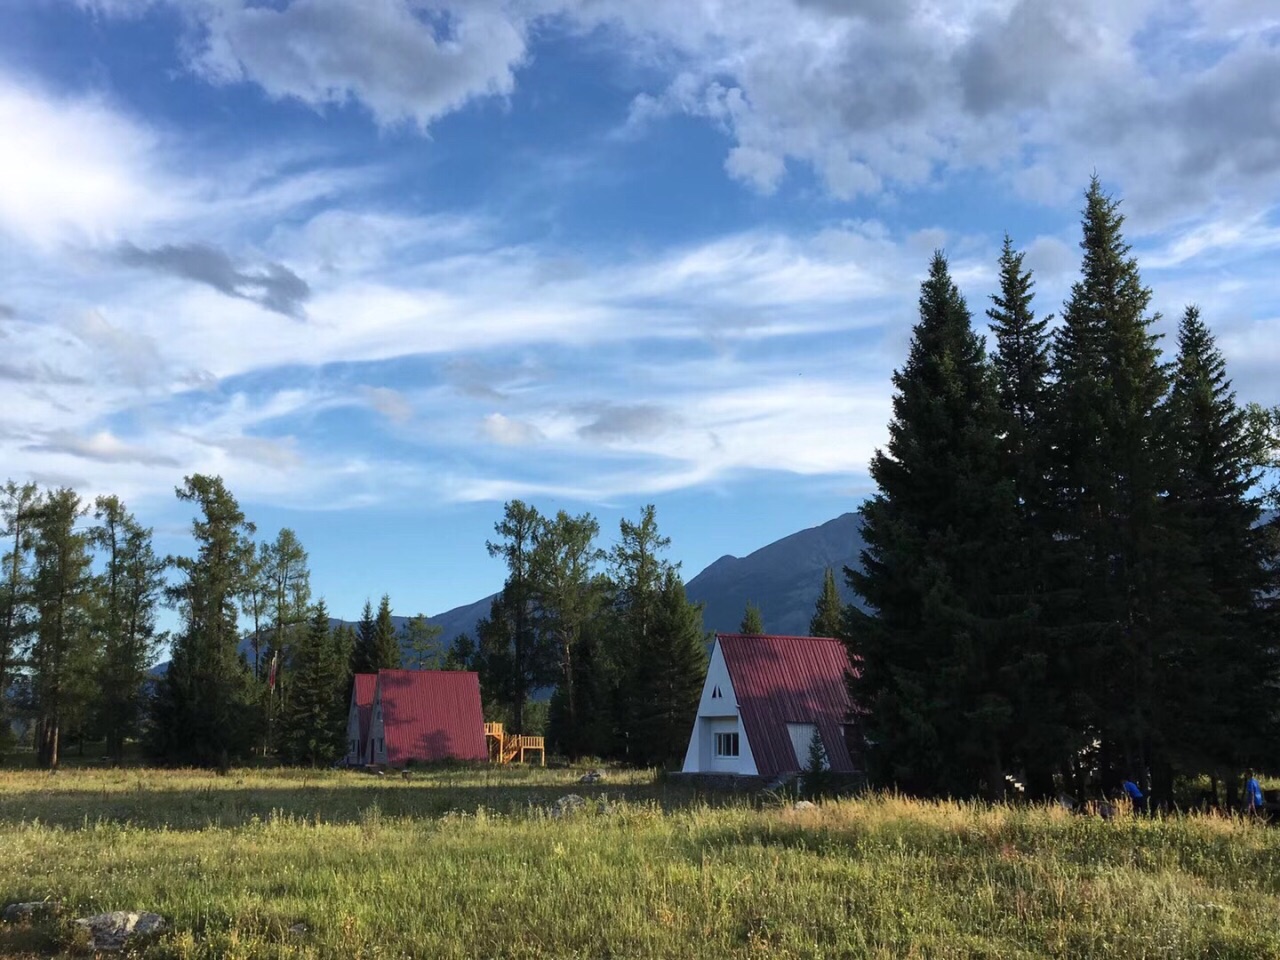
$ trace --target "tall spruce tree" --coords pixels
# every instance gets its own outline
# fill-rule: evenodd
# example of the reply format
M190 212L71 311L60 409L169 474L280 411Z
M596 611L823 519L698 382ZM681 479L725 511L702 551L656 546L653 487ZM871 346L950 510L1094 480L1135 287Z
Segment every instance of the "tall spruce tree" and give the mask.
M289 701L283 712L279 740L281 757L289 763L313 765L330 763L343 753L347 715L347 704L344 698L348 677L348 651L343 649L342 640L330 629L328 609L322 599L314 607L305 629L296 636L291 646L290 669L293 680Z
M664 570L661 588L654 608L650 634L648 667L634 676L636 706L633 720L631 756L640 763L666 764L681 758L688 744L689 732L695 716L707 668L706 632L703 627L701 605L689 602L682 582L675 568L669 565Z
M809 635L817 637L838 637L842 635L842 622L844 605L840 597L832 568L828 567L825 571L822 591L815 606L815 611L809 626Z
M10 688L36 622L31 606L30 549L35 515L42 501L37 487L34 483L18 484L9 479L0 490L0 535L3 539L0 555L3 567L0 577L0 745L9 731L8 709Z
M1168 383L1151 327L1157 318L1147 313L1151 297L1123 235L1119 203L1105 193L1095 175L1086 194L1083 225L1081 278L1073 286L1051 349L1055 384L1047 429L1053 518L1055 581L1066 586L1058 591L1052 617L1064 626L1063 659L1071 668L1059 681L1071 692L1066 723L1081 736L1077 748L1098 739L1104 784L1114 787L1124 774L1139 779L1152 772L1158 798L1165 799L1170 783L1162 734L1172 706L1160 693L1160 665L1167 662L1161 642L1176 632L1175 602L1184 565L1169 562L1184 553L1168 540L1171 532L1161 521L1160 497L1172 480L1170 459L1159 432L1158 409Z
M1000 587L1009 614L1007 642L1013 659L1010 665L1013 741L1009 747L1011 762L1021 767L1028 796L1038 800L1048 799L1054 792L1053 771L1058 762L1070 750L1072 739L1065 725L1064 692L1055 681L1067 668L1045 613L1045 595L1052 580L1047 567L1053 536L1048 518L1049 496L1044 425L1049 399L1049 317L1037 318L1033 310L1034 286L1031 271L1024 268L1024 257L1006 234L998 266L1000 288L987 311L995 341L992 363L996 375L1000 408L1003 412L1002 443L1003 475L1013 483L1018 521L1011 546L1016 560Z
M400 669L402 665L402 647L399 634L393 618L389 594L384 594L381 598L374 626L374 671L384 669Z
M747 635L763 635L765 630L761 609L753 601L748 601L745 608L743 618L740 624L740 633Z
M176 492L179 500L195 504L199 512L191 527L196 546L195 556L170 558L181 579L167 591L180 612L181 626L173 642L171 662L153 698L149 743L150 751L161 760L205 766L222 765L249 753L258 724L249 665L238 653L237 600L243 588L245 570L254 548L251 538L254 530L220 477L196 474L186 477Z
M92 541L103 556L104 569L97 579L98 600L93 615L102 655L98 676L97 710L98 722L105 739L107 754L118 762L123 758L124 741L137 735L142 717L144 683L162 638L156 634L157 609L163 594L165 562L153 552L151 530L143 527L116 496L100 496L95 503L95 518L99 523L91 532Z
M68 487L49 492L34 518L32 600L37 616L37 627L30 659L32 686L37 712L37 756L42 766L56 768L59 762L62 736L71 725L84 722L93 696L93 681L98 653L93 628L94 588L89 534L75 527L85 511L78 495Z
M888 448L874 454L870 470L879 492L863 506L863 570L848 572L851 587L868 602L874 618L860 618L849 633L858 639L852 654L862 657L861 678L850 681L854 701L867 710L868 760L873 778L917 792L999 796L1003 790L1011 709L1005 674L1007 656L998 591L1008 563L1007 546L1015 520L1013 487L1003 476L1000 449L1001 420L995 379L963 298L952 281L944 255L936 253L921 289L920 312L905 366L893 375L895 390Z
M376 651L376 623L372 602L367 598L355 630L355 638L350 659L350 669L352 674L363 673L375 673L379 669Z
M1228 778L1251 765L1265 766L1276 732L1273 698L1278 675L1276 622L1269 605L1276 592L1278 561L1275 538L1260 524L1262 504L1256 491L1262 465L1246 411L1237 405L1223 357L1196 307L1188 306L1181 320L1171 389L1162 416L1177 471L1167 499L1167 521L1182 534L1183 559L1192 567L1177 598L1178 613L1172 642L1165 641L1162 695L1177 702L1165 737L1173 760L1184 772L1206 772Z

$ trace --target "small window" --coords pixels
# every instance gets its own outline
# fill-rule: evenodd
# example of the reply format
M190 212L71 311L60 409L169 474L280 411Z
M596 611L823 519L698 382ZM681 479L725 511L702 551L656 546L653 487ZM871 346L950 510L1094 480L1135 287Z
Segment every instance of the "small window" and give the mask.
M736 731L732 733L715 733L715 756L721 758L735 758L739 756L739 735Z
M711 699L717 699L722 698L722 694L720 689L718 685L714 685L711 695Z

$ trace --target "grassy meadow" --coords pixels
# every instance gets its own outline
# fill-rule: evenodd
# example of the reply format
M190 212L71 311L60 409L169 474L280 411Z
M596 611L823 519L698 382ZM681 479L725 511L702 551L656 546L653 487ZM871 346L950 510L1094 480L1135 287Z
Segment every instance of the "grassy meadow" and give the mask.
M754 805L742 798L697 796L641 773L612 773L603 785L579 786L577 770L505 769L421 772L408 781L349 772L88 770L0 772L0 902L61 899L64 919L0 927L0 956L39 957L71 953L64 918L111 909L150 909L167 917L172 930L142 951L146 957L591 957L1199 957L1280 958L1280 830L1238 820L1203 817L1101 821L1050 810L921 803L887 796L832 802L813 810ZM570 791L587 799L586 807L564 818L550 817L546 806Z

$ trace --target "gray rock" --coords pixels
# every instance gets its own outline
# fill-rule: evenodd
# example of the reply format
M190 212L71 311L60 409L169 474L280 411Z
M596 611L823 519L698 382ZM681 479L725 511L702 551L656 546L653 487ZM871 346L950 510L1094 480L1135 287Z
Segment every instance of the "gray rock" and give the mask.
M799 800L793 804L793 810L800 811L817 809L817 805L807 800Z
M160 933L165 929L165 921L160 915L148 912L116 911L75 920L76 925L88 932L88 948L95 951L118 951L128 943Z
M293 924L288 928L288 932L292 935L297 936L304 936L308 931L306 924L302 922L298 922Z
M52 900L45 901L17 902L6 905L0 915L0 921L11 923L22 922L53 915L57 913L60 907L60 902Z
M575 794L568 794L560 798L549 808L549 812L552 817L561 817L584 808L587 802L581 797Z
M590 770L581 776L577 781L582 784L592 784L604 781L603 775L597 770Z

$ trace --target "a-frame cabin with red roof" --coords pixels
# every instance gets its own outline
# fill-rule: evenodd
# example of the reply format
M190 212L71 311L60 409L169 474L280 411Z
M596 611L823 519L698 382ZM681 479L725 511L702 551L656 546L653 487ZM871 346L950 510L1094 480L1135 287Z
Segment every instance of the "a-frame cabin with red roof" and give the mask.
M683 767L685 774L715 774L771 778L806 769L815 732L821 741L828 769L838 773L858 773L847 746L851 711L847 680L850 664L844 643L832 638L729 634L718 634L713 646L708 671Z
M381 670L377 673L367 734L366 762L403 769L410 762L429 762L447 759L484 761L488 759L478 674L470 671Z

